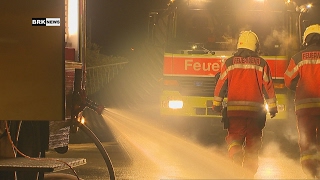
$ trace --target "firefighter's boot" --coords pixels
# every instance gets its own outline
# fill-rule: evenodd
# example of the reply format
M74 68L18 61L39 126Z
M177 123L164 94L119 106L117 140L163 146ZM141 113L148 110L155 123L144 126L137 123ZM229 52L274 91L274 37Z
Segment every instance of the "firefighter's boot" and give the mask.
M238 152L234 154L233 154L232 158L233 164L234 162L237 166L238 165L242 167L243 163L243 160L244 156L242 151L240 151Z
M258 169L258 154L254 153L253 154L247 153L246 153L244 158L243 167L245 169L244 173L245 171L245 177L243 178L248 179L253 179Z
M240 175L236 173L239 172L243 172L243 166L242 168L243 158L243 153L244 152L240 151L236 153L231 156L229 156L229 157L233 164L230 168L231 168L231 171L229 172L234 173L236 174L233 174L238 176ZM239 178L241 178L240 176Z
M320 179L320 177L318 173L317 172L317 162L314 160L305 160L301 162L302 168L304 172L307 176L308 178L313 179Z

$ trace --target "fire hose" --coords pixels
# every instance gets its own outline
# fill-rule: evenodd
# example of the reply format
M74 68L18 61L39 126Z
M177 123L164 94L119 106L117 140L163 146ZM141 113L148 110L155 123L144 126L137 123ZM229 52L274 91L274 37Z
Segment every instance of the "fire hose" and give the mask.
M110 180L115 180L115 176L114 169L108 154L104 147L103 146L101 142L95 134L85 125L78 121L74 121L74 125L78 127L87 135L92 139L99 151L103 157L104 160L107 166L109 173Z
M98 149L104 160L107 166L109 173L110 180L115 180L115 175L113 166L110 158L106 150L103 146L101 142L94 132L90 130L87 126L79 121L79 115L84 109L84 108L88 107L94 111L98 114L101 115L103 110L104 110L104 106L100 105L93 101L88 98L87 98L86 94L84 90L82 90L82 91L74 93L73 100L73 108L72 112L71 125L70 124L71 131L76 132L79 127L86 135L87 135L92 139Z

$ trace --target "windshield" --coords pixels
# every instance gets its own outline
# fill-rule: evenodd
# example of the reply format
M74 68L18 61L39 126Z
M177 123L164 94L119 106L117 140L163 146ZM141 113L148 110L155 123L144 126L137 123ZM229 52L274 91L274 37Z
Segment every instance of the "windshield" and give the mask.
M175 22L175 30L171 40L168 44L167 51L178 51L190 49L194 44L198 45L197 49L202 49L212 51L235 51L239 33L243 30L251 30L257 34L259 38L262 55L283 55L285 54L284 50L288 39L285 26L285 15L282 11L260 10L226 11L218 11L199 9L187 9L181 10L177 11L174 16Z

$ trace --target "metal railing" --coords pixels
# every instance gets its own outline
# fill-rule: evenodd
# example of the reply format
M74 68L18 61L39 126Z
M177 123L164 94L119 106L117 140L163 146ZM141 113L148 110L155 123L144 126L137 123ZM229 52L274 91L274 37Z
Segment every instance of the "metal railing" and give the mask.
M124 67L128 62L119 62L121 63L116 63L112 64L97 66L87 67L86 70L86 91L88 95L92 94L98 91L102 88L108 83L117 75L119 74L119 73Z

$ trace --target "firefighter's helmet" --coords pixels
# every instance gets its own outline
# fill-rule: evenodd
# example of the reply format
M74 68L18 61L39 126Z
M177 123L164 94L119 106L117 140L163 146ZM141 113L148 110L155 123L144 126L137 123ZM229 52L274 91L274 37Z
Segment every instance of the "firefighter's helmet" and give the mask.
M237 45L237 49L242 48L248 49L253 51L256 52L259 50L259 40L257 36L254 32L250 31L241 31L239 37Z
M315 25L311 25L307 27L304 33L303 38L303 45L307 45L312 39L313 41L313 36L310 35L320 35L320 25L318 24L313 24Z

